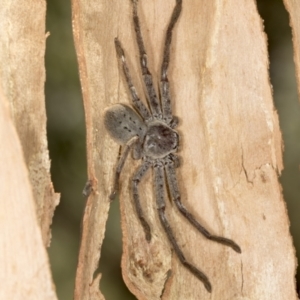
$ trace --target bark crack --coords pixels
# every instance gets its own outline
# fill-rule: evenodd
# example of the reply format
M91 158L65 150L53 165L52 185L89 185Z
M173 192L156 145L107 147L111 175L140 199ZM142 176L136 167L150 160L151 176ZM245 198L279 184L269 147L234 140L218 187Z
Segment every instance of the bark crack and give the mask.
M170 269L169 269L166 274L166 277L163 287L160 297L161 300L162 298L163 300L164 296L168 282L172 274L172 270Z
M241 295L244 296L243 292L244 284L243 269L243 261L241 261L241 280L242 278L241 285Z

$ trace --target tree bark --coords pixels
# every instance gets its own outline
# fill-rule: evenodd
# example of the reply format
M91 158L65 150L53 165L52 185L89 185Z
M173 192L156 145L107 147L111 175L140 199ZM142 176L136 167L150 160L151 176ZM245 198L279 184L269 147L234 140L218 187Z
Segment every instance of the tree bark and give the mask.
M169 76L174 114L180 118L181 150L182 166L176 171L184 205L195 214L198 220L214 234L231 238L241 246L243 254L237 254L229 248L206 240L180 216L173 204L167 203L168 217L179 244L187 258L202 270L209 278L213 287L212 291L214 299L297 299L294 280L296 265L295 254L289 230L289 223L278 177L282 169L282 143L277 114L274 108L268 72L268 56L265 36L262 23L253 0L242 0L237 6L235 1L219 1L192 0L183 2L183 10L173 35ZM109 206L109 195L113 182L113 174L117 159L119 146L111 140L104 128L103 121L103 111L107 106L117 103L130 103L130 96L114 48L114 38L118 37L124 46L130 70L139 95L144 98L139 59L132 23L131 1L98 1L72 0L74 38L78 58L87 125L88 176L91 181L92 193L88 198L83 224L83 234L76 280L75 299L103 299L102 294L98 291L100 276L93 276L98 264ZM140 186L142 204L152 231L152 242L147 243L133 206L130 191L130 179L139 162L129 158L122 173L120 196L123 238L122 272L124 280L131 291L139 299L211 299L211 295L205 290L203 284L181 265L177 257L172 251L157 216L151 171L143 180ZM156 0L152 1L139 1L139 14L151 72L157 84L165 32L175 1ZM171 268L171 276L166 275Z
M290 25L292 29L293 38L294 54L294 59L296 70L296 74L298 90L298 96L300 102L300 17L299 19L300 13L300 5L299 1L295 0L285 0L283 1L288 12L290 16Z
M4 0L1 5L0 10L0 57L1 65L0 70L1 86L6 98L10 104L11 115L13 119L21 142L25 160L29 172L29 176L33 191L35 201L38 220L42 230L43 239L46 246L50 244L51 235L50 228L54 211L59 202L59 193L55 195L50 176L50 163L48 151L46 128L45 95L44 97L45 69L44 62L46 38L45 31L45 24L46 4L44 0L37 0L26 2L18 1Z
M1 169L0 192L1 221L0 232L1 239L0 248L0 278L1 282L0 299L27 299L38 300L42 299L53 300L57 300L52 282L47 253L44 246L41 232L37 218L34 200L30 184L28 171L24 160L20 142L12 120L8 110L9 106L0 87L0 90L0 160Z
M52 281L47 253L44 247L50 243L50 229L54 208L58 203L59 195L54 193L50 177L50 164L47 146L44 90L45 72L44 64L45 46L45 21L46 3L42 0L37 0L28 2L3 0L0 7L0 139L0 160L1 170L0 193L1 220L0 231L0 276L1 282L0 299L57 299Z

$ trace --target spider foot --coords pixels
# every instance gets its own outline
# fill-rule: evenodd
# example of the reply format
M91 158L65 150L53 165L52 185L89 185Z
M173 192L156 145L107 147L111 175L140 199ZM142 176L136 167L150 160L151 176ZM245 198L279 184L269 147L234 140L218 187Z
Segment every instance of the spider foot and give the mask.
M221 244L231 247L235 252L240 253L242 252L240 246L232 240L222 237L216 236L211 236L211 240L212 240Z
M145 219L143 218L145 217L141 217L140 220L141 223L144 230L145 235L145 239L150 243L152 237L151 232L150 226L149 225Z
M187 262L188 261L182 261L183 265L192 273L204 284L204 286L209 293L211 293L212 289L211 283L210 282L207 276L201 271L193 265Z
M241 253L242 252L240 246L233 241L231 241L231 248L238 253Z
M109 196L110 201L113 201L115 198L118 192L118 190L114 189Z
M92 180L88 180L86 183L82 192L83 196L87 198L93 191L93 182Z
M148 231L146 232L145 230L145 237L148 243L149 242L150 244L151 241L151 236L152 238L151 233L152 232Z

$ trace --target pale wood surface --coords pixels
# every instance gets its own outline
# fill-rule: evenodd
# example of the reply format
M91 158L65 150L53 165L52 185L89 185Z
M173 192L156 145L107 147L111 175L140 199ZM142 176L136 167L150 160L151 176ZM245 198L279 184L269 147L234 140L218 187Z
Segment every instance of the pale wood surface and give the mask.
M0 188L0 205L1 209L0 226L0 299L57 299L52 281L48 258L45 247L50 241L50 225L52 221L53 211L59 200L58 194L54 193L50 177L50 163L48 155L46 132L46 121L44 91L45 71L44 65L45 43L45 17L46 3L42 0L37 0L28 2L3 0L0 7L0 157L1 173Z
M290 17L290 24L292 31L293 38L294 54L294 59L296 70L296 74L298 90L298 96L300 102L300 16L300 1L296 0L285 0L283 1L288 12Z
M46 1L42 0L26 1L17 1L5 0L1 1L0 12L0 71L1 85L4 94L10 105L11 115L14 121L21 142L25 160L29 173L30 180L36 205L38 220L42 229L43 238L45 245L49 245L51 236L50 229L54 210L59 201L59 194L55 194L50 177L50 163L47 144L46 125L45 98L44 93L45 73L44 60L46 39L45 28Z
M274 108L269 80L266 41L262 24L253 0L243 0L237 6L235 1L219 1L192 0L183 2L183 11L175 31L172 47L171 67L169 73L174 111L180 120L182 166L177 173L184 203L211 232L234 239L242 248L242 254L238 254L226 247L208 241L192 228L168 202L168 215L180 245L187 258L204 271L213 285L212 294L208 294L201 283L182 266L174 254L159 223L153 198L151 171L141 185L140 192L143 205L152 229L153 238L150 244L145 241L144 234L135 214L129 189L129 181L133 171L139 163L129 160L121 177L121 193L120 197L123 235L123 250L122 269L125 282L138 299L206 299L279 299L297 299L294 279L296 264L285 203L282 197L278 176L282 169L281 137L277 114ZM114 103L130 103L129 94L115 52L113 40L117 35L124 46L130 67L139 95L143 96L137 50L133 33L130 1L99 1L73 0L73 26L86 114L89 177L92 181L94 191L88 199L83 225L83 235L76 281L75 299L103 299L98 289L100 276L93 279L94 272L97 268L109 206L108 196L112 185L113 170L117 160L119 146L115 144L104 130L102 116L104 108ZM140 1L140 17L152 74L157 78L161 56L164 34L175 1L156 0L152 1ZM172 268L172 275L166 282L166 273Z
M32 194L28 171L25 163L20 141L9 112L9 106L0 87L0 138L2 142L0 144L0 161L1 169L0 192L0 205L1 209L0 216L0 280L1 284L0 293L0 299L21 300L25 299L36 300L53 300L57 299L52 282L47 253L44 246L40 229L36 214L34 199Z

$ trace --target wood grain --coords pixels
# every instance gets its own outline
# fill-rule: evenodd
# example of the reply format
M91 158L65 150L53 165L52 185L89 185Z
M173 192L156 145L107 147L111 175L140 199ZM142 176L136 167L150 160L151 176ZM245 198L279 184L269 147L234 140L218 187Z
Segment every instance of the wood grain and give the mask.
M0 205L1 209L0 218L0 278L1 282L0 295L0 299L10 299L55 300L57 299L53 285L51 275L47 253L44 246L41 232L37 218L35 204L30 184L28 171L24 159L20 141L9 112L9 105L0 86L0 138L2 142L0 144L0 161L1 169L0 192Z
M0 299L57 299L53 285L47 253L45 248L50 242L50 227L54 210L59 200L59 195L54 193L50 177L50 164L47 146L45 102L44 92L45 72L44 61L46 36L45 31L45 21L46 3L42 0L26 2L3 0L0 7L0 140L0 157L1 173L0 190L1 195L0 204L1 209L0 226L0 278L1 282Z
M291 237L289 231L289 222L278 178L282 168L282 143L277 114L274 108L268 72L268 56L262 23L253 0L242 0L237 7L236 1L217 1L192 0L183 2L183 11L175 30L172 46L171 68L169 74L174 112L180 119L181 149L182 165L177 172L183 202L212 233L233 239L242 247L242 254L237 254L228 248L206 240L183 219L172 204L168 202L168 217L181 247L187 258L200 268L209 277L213 287L212 294L208 294L201 283L181 265L172 251L158 220L152 188L152 173L148 174L141 184L140 192L143 206L152 230L153 239L150 244L145 241L144 234L133 207L129 187L131 175L139 163L129 158L122 173L120 198L123 236L123 250L122 267L123 277L130 290L139 299L276 299L297 299L294 280L296 261ZM100 277L93 274L97 268L109 206L108 200L119 148L110 138L104 129L102 118L104 108L115 103L130 103L130 98L114 48L114 39L117 35L125 49L133 79L139 94L144 98L144 91L140 77L139 60L132 23L130 1L97 1L73 0L73 27L80 72L87 124L87 142L89 177L92 181L93 192L88 199L83 226L83 235L76 281L75 299L103 299L98 289ZM164 35L175 1L171 0L141 1L139 11L151 71L156 81L159 71ZM171 277L166 276L171 268Z
M45 29L46 7L45 1L41 0L36 0L28 2L3 0L0 9L0 58L1 64L0 71L1 85L4 94L10 105L9 107L21 142L25 160L29 173L30 180L36 205L38 220L42 230L43 239L46 246L49 245L51 237L50 227L55 208L59 202L59 194L55 194L50 176L50 165L46 129L46 118L44 89L45 77L45 69L44 62L46 39Z

